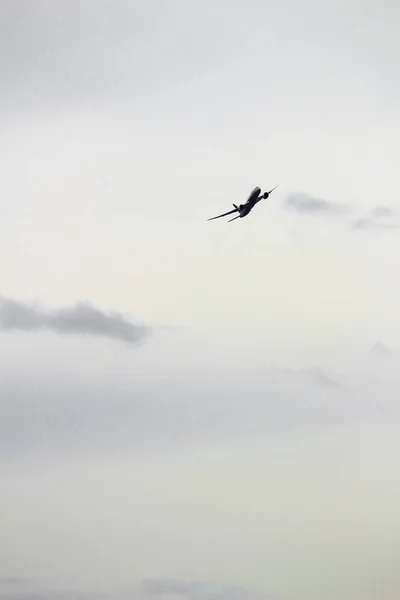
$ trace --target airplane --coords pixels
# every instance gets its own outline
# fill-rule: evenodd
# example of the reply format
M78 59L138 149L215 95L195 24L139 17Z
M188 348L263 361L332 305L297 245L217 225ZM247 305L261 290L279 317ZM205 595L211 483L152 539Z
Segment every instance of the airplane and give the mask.
M275 186L273 189L268 192L261 193L260 187L257 187L252 191L245 204L238 205L233 204L234 208L233 210L209 219L207 219L208 221L220 218L234 213L239 211L239 215L229 220L228 222L247 216L257 203L263 199L267 199L271 193L279 186Z

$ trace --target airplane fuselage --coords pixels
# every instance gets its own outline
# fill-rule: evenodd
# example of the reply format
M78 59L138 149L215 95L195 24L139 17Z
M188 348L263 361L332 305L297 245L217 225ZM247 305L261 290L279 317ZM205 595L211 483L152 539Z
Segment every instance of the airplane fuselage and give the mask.
M247 203L245 204L240 206L239 208L239 212L240 218L247 216L252 209L254 205L254 204Z
M238 207L238 210L240 218L247 216L254 207L262 198L260 195L261 191L262 190L258 187L253 190L246 202Z

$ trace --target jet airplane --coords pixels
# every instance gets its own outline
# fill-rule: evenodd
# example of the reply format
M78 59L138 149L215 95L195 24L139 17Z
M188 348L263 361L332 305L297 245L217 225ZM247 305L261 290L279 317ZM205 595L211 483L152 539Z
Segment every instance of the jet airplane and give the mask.
M207 221L216 219L238 212L238 216L237 216L227 221L229 222L247 216L257 203L263 199L267 199L271 193L279 186L275 186L273 189L268 192L261 193L260 187L257 187L253 190L245 203L238 206L233 203L234 209L230 211L212 218Z

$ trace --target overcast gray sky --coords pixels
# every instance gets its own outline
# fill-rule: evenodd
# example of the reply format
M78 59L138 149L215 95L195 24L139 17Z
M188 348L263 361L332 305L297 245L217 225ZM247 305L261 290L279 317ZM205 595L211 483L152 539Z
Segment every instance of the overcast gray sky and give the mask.
M57 597L98 599L102 594L148 600L159 594L170 600L206 600L236 596L240 600L392 600L400 595L399 440L400 281L398 277L400 202L398 191L400 9L398 3L354 0L326 3L306 1L79 0L3 0L0 4L0 156L2 167L0 190L0 469L0 600ZM278 188L242 222L205 221L244 201L254 186L269 189ZM393 353L367 353L377 341L393 349Z

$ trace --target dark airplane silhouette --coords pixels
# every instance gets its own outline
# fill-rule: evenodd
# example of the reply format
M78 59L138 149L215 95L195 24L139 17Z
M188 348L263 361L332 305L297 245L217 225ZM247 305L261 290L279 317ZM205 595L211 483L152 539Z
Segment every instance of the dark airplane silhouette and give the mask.
M263 199L267 199L271 193L277 187L276 185L273 189L268 192L261 193L261 189L258 187L254 188L245 204L242 204L238 206L235 204L232 205L236 208L228 212L212 218L207 221L217 219L237 212L240 214L227 222L230 222L238 218L242 218L248 215L257 203Z

